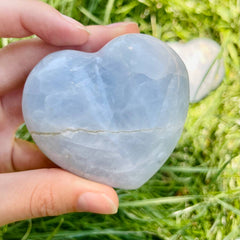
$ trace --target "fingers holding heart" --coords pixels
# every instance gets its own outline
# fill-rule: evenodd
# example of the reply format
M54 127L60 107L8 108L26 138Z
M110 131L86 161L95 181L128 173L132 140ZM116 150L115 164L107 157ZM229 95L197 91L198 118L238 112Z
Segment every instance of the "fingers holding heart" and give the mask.
M45 167L56 166L48 160L38 149L33 147L33 144L24 142L18 142L21 140L15 140L14 135L17 128L23 121L21 101L23 85L30 71L43 57L52 52L68 48L84 51L97 51L110 40L117 36L127 33L139 32L137 25L134 23L118 23L117 25L103 26L89 26L88 28L91 33L89 40L85 45L62 47L51 45L39 39L33 39L16 42L0 50L0 86L1 108L1 123L3 120L6 124L1 124L2 128L5 128L5 133L1 132L1 137L0 141L2 146L7 144L6 148L6 154L0 158L4 161L1 169L7 172L17 170L24 170ZM3 34L3 29L0 29L0 33ZM19 31L26 35L23 30L19 30ZM75 45L72 41L69 45ZM20 156L28 156L25 158Z

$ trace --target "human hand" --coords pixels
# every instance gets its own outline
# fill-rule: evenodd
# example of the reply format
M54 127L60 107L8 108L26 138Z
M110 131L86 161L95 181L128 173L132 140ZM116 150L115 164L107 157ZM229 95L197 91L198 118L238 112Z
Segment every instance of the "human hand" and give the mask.
M54 51L68 48L86 51L96 51L113 38L121 34L138 32L138 26L133 23L122 23L106 26L91 26L85 27L72 19L64 16L48 5L35 0L0 0L0 37L23 37L35 34L40 38L19 41L11 44L0 50L0 197L0 225L24 219L46 216L52 216L70 212L81 211L109 214L117 212L118 198L116 193L111 187L80 178L59 168L46 158L34 144L15 138L15 132L17 128L23 121L21 103L23 86L27 76L31 70L41 58Z

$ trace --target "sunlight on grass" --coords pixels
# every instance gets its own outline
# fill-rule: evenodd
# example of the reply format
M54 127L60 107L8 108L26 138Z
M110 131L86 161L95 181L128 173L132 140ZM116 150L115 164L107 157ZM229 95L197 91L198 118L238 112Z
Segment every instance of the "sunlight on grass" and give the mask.
M183 134L174 152L166 163L158 173L140 189L132 191L117 190L120 201L120 208L118 214L111 216L105 216L87 213L80 213L68 214L61 216L37 219L30 221L23 221L0 228L0 239L98 239L110 239L114 240L127 239L227 239L235 239L240 236L240 128L240 61L239 57L240 45L240 2L236 0L213 0L209 1L181 0L135 0L131 1L121 0L117 1L111 0L48 0L47 2L65 14L71 16L85 24L107 24L122 21L134 21L138 23L142 33L150 34L164 41L179 41L186 42L197 37L205 37L213 39L223 46L223 54L226 71L226 76L220 87L199 103L191 104ZM23 125L18 133L18 137L32 140ZM13 40L2 39L0 43L2 47Z

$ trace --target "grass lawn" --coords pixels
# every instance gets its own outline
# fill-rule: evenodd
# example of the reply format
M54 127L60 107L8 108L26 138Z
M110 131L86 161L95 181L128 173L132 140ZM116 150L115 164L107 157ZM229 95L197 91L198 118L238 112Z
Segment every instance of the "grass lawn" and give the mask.
M65 14L74 18L86 25L91 24L107 24L120 21L134 21L139 24L141 32L152 35L164 41L187 41L197 37L207 37L213 39L222 45L226 71L226 75L220 87L201 102L191 105L183 134L175 150L169 159L157 174L140 189L130 191L118 190L120 201L120 206L118 214L111 216L82 213L68 214L61 216L24 221L0 227L0 239L20 239L24 240L53 239L110 239L114 240L127 239L218 239L235 239L240 238L240 119L240 60L239 56L240 46L240 0L234 0L135 0L131 1L121 0L48 0L47 2ZM5 45L14 39L2 39L1 44ZM26 130L21 132L24 136Z

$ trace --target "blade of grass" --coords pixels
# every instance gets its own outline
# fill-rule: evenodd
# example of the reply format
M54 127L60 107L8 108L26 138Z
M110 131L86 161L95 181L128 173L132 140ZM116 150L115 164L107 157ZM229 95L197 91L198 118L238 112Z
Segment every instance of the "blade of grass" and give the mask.
M235 214L240 216L240 210L238 209L237 209L231 205L217 198L215 199L217 203L219 203L223 208L224 206L224 208L229 210Z
M67 239L87 237L94 236L114 235L124 236L125 235L129 236L134 235L138 236L139 237L146 235L149 235L156 236L156 233L148 231L126 231L108 230L95 230L93 231L62 231L61 233L57 233L54 237L54 239ZM41 238L42 239L48 236L47 234L32 234L29 240L37 239Z
M95 16L85 8L81 6L79 7L78 7L81 13L85 14L84 15L95 23L101 25L103 25L104 24L102 20L101 20Z
M128 4L121 7L122 8L116 9L115 14L125 14L129 13L132 9L136 7L138 4L137 2L132 2Z
M31 232L32 228L32 220L29 220L29 224L27 230L25 234L22 238L21 240L27 240Z
M56 234L57 236L58 230L59 232L60 228L64 221L64 218L61 218L58 225L50 235L48 236L46 240L52 240L53 239Z
M187 167L175 166L163 166L160 171L171 171L175 172L190 173L206 173L210 171L215 172L219 170L218 168L199 167L189 167L185 166Z
M141 207L149 205L153 205L168 204L173 204L185 202L197 199L200 199L204 197L200 195L195 195L197 196L185 196L167 197L160 198L141 200L129 202L126 202L120 203L120 208L123 207Z
M110 17L111 13L115 0L108 0L108 2L106 8L104 18L104 22L103 20L104 25L106 25L110 23Z

